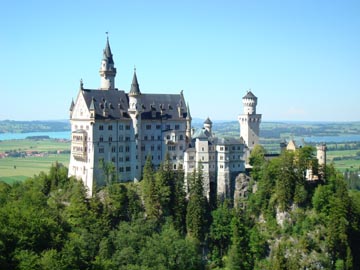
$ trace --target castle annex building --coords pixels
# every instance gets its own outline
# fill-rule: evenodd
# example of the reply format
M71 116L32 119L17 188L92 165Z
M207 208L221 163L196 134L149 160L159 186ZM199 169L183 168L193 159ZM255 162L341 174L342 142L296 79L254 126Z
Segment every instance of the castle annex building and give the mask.
M141 92L135 69L129 92L115 88L116 69L108 38L107 40L100 68L100 89L86 89L81 81L79 90L76 100L71 103L70 111L71 133L71 154L69 168L69 176L74 176L83 181L91 195L97 187L105 185L109 176L106 168L108 164L113 164L115 169L111 174L119 181L127 181L140 180L147 156L150 155L154 166L159 166L168 153L174 170L184 169L186 179L199 165L203 171L205 189L208 195L213 192L228 198L233 192L235 177L245 170L245 158L250 149L259 142L259 127L262 115L256 113L257 98L249 91L243 98L244 112L239 118L241 134L238 139L227 139L215 137L212 132L212 123L210 119L206 119L203 130L192 131L190 110L186 102L182 91L178 94L150 94Z

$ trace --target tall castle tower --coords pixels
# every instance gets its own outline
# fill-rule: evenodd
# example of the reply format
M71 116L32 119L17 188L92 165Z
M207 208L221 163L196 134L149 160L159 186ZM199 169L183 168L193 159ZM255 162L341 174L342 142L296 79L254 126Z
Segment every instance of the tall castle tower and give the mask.
M103 52L103 58L101 64L100 71L99 71L101 78L101 90L104 90L115 89L115 83L116 69L114 66L113 55L112 55L109 43L109 38L107 38L107 42L105 48Z
M128 111L130 116L132 120L133 127L135 140L135 149L132 149L133 154L136 158L136 161L133 163L136 163L134 170L135 170L135 178L139 181L141 177L141 145L141 137L142 139L141 128L141 94L138 82L135 68L134 70L133 78L130 91L128 95L129 99L129 107Z
M319 168L319 174L323 180L324 178L325 180L326 164L326 154L327 148L326 144L321 144L316 146L317 152L317 156Z
M256 114L257 98L251 91L248 91L246 95L243 98L244 113L238 117L239 122L240 126L240 137L242 137L246 145L249 149L251 151L256 144L259 144L259 134L261 118L262 114Z

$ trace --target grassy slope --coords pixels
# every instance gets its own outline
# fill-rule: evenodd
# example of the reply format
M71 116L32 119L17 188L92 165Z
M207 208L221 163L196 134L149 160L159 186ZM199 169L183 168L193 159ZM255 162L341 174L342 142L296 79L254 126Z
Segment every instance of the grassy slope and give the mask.
M42 171L47 172L52 164L58 161L68 167L70 157L69 154L50 154L44 157L36 157L14 158L12 157L0 159L0 180L7 182L21 181L36 174L38 174ZM24 151L29 150L41 152L55 151L59 150L62 151L70 149L70 142L63 142L55 140L42 140L38 141L32 140L8 140L6 141L0 141L0 152L11 151Z

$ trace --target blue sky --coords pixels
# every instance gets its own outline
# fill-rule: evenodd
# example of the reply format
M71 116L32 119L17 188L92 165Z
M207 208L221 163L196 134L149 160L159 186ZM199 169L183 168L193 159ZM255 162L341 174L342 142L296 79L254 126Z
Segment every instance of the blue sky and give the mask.
M85 88L97 89L100 85L99 69L106 38L105 31L109 32L110 42L117 70L116 87L129 91L135 64L142 93L178 93L183 90L194 117L204 118L208 116L214 120L235 120L242 111L242 98L249 88L258 96L258 112L263 114L263 120L322 121L360 121L360 1L289 0L285 1L226 1L88 1L34 1L5 1L1 4L0 29L0 82L1 96L0 119L29 120L67 119L71 100L78 95L79 79L83 78Z

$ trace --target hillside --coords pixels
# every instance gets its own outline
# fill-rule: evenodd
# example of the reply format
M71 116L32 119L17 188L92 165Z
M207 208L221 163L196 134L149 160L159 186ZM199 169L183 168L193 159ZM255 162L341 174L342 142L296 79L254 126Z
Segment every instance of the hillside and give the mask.
M4 121L0 121L0 133L24 133L33 132L52 131L56 132L57 131L66 131L70 130L70 123L67 121L20 121L6 120L2 120Z
M95 196L88 198L81 181L67 178L67 169L56 163L47 174L42 173L21 183L10 185L0 182L0 269L61 269L108 270L112 269L137 270L187 270L216 269L236 270L267 269L271 270L326 269L360 269L360 233L360 192L349 192L342 177L330 165L326 169L326 180L312 183L305 181L303 171L310 163L316 167L313 150L306 147L296 152L286 152L279 157L268 161L264 159L264 150L259 146L253 153L251 160L253 167L248 196L235 201L235 209L231 201L217 201L210 204L203 195L202 175L198 172L189 179L189 193L187 197L183 187L184 183L183 174L173 172L167 160L160 170L154 171L149 158L145 167L142 181L138 183L118 184L111 181L111 166L107 166L106 180L108 186L99 190Z

